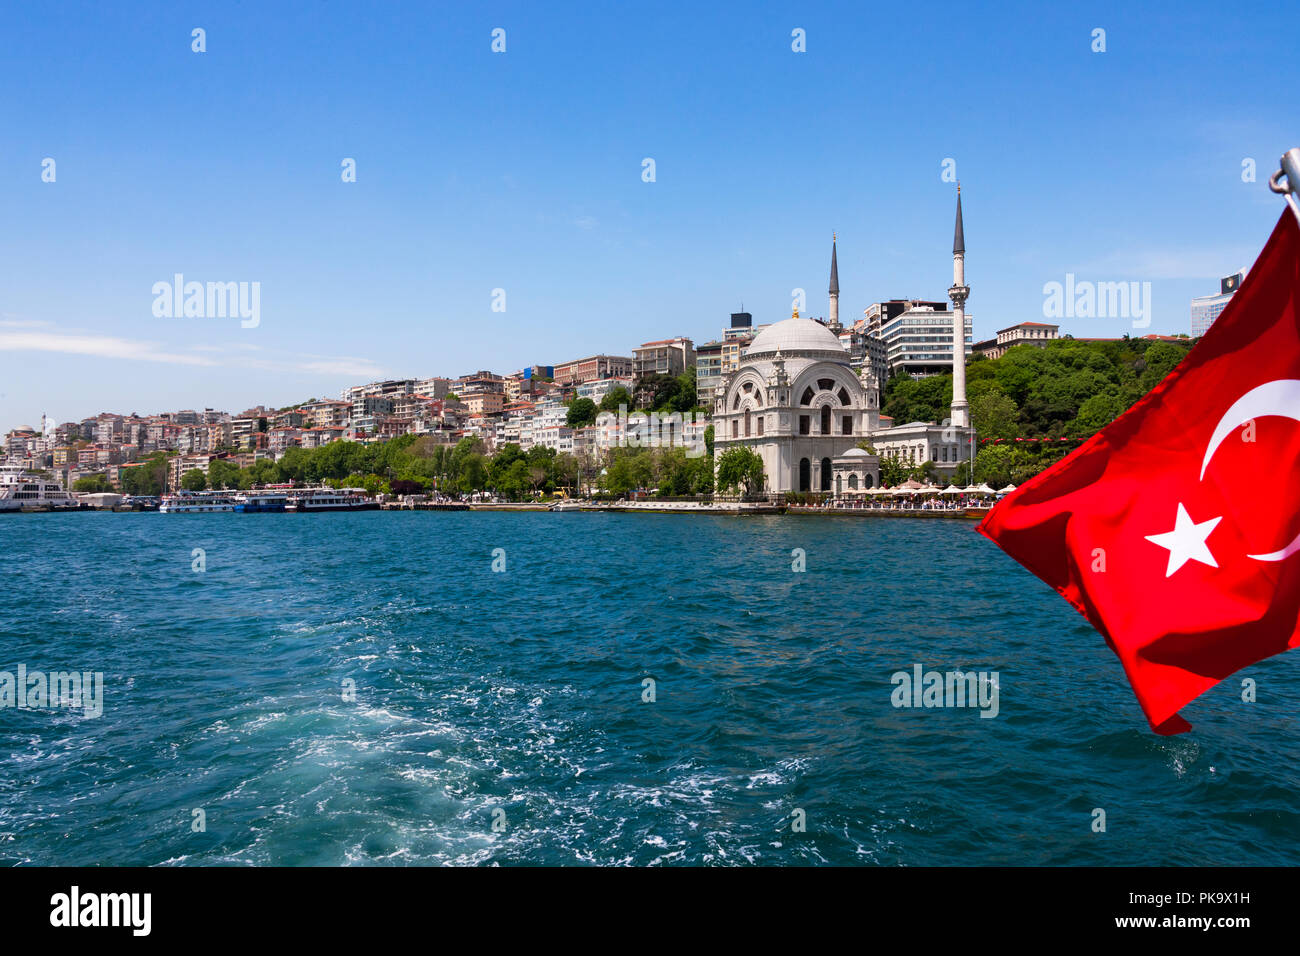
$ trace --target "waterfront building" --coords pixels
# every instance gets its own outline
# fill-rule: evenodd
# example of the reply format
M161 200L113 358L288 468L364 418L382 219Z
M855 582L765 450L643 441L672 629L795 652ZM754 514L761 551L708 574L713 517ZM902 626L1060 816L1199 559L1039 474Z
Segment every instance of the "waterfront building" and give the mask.
M462 394L458 393L459 397L473 417L486 417L498 415L503 411L505 403L505 395L504 390L499 391L477 390Z
M1018 345L1029 345L1041 348L1045 348L1049 342L1059 338L1059 325L1047 323L1031 322L1023 322L997 332L995 338L977 343L971 348L973 352L990 359L1000 358L1008 350Z
M305 449L314 449L342 438L346 430L343 426L308 427L300 432L301 446Z
M395 396L410 394L415 390L416 380L393 380L368 383L364 385L353 386L343 390L341 397L345 402L353 403L359 397L370 395L376 395L391 398Z
M505 379L489 371L482 370L461 377L451 382L451 391L464 401L466 393L481 392L487 392L500 393L504 398L505 390Z
M633 391L634 381L630 376L609 378L578 384L576 391L578 397L587 398L599 405L606 396L616 388L624 388L630 395Z
M450 379L443 377L432 377L424 379L416 380L413 385L413 392L426 395L430 397L440 399L445 398L450 390Z
M969 291L964 279L964 234L959 193L954 233L952 303L946 330L940 325L926 327L936 339L947 333L949 363L954 375L954 392L949 421L894 424L880 417L880 389L873 363L865 362L856 370L839 336L824 324L795 314L759 333L741 357L736 371L726 373L712 395L715 453L719 456L731 447L748 447L763 460L766 491L851 493L878 486L880 456L889 455L916 466L930 461L936 473L950 475L974 448L975 434L969 424L965 388L965 350L954 347L968 337L969 325L963 310ZM832 322L837 318L838 280L834 249L832 257ZM936 319L944 315L930 308L925 314ZM894 321L909 313L911 308L900 311Z
M849 354L851 367L858 372L869 363L879 387L888 379L888 367L884 343L878 338L868 332L868 324L865 317L855 321L852 325L843 329L838 336L841 344ZM883 394L878 398L883 402Z
M920 378L945 372L954 367L954 340L951 331L955 314L949 309L935 309L931 304L918 302L897 316L883 322L881 335L890 377L905 374ZM964 315L964 356L969 357L973 348L972 316Z
M678 336L674 338L644 343L634 350L632 371L635 378L640 379L653 374L680 375L687 368L695 365L695 352L693 343L690 338Z
M613 378L629 378L633 376L633 359L629 357L600 354L567 362L553 366L551 375L556 385L569 386Z
M697 395L709 397L721 380L722 374L722 355L723 343L720 339L702 344L696 348L696 377Z
M276 459L290 447L301 446L302 442L303 429L295 427L271 428L268 433L268 449Z
M355 424L363 420L391 414L393 407L393 398L371 392L358 394L352 401L349 414L349 421ZM238 420L236 422L235 437L237 441L239 437Z
M298 407L298 411L304 416L304 422L308 427L319 428L337 426L346 424L351 414L351 402L340 400L315 400L303 404Z
M758 333L770 327L771 323L754 326L750 312L731 313L731 323L723 332L720 368L721 375L736 371L739 366L740 357Z
M1204 334L1222 312L1244 279L1246 268L1235 274L1222 278L1220 293L1216 295L1194 297L1191 301L1191 335L1198 338Z

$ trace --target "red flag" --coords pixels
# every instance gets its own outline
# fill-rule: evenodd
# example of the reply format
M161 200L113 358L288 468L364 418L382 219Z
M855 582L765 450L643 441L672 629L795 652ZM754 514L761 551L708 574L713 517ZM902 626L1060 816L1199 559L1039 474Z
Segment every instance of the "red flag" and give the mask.
M1128 411L1058 463L1019 486L994 507L977 529L1064 596L1103 636L1119 658L1152 729L1165 735L1191 729L1177 711L1223 678L1248 665L1300 644L1300 301L1300 228L1288 209L1243 284L1218 319L1177 368Z

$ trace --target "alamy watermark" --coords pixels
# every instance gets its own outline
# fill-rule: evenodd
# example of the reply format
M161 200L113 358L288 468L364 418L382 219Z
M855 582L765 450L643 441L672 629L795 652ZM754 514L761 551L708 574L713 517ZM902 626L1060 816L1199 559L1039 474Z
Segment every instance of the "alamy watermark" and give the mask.
M891 677L891 683L895 685L891 695L891 702L895 708L979 708L981 718L997 718L999 711L999 672L952 671L944 672L924 670L922 664L916 663L911 671L897 671Z
M633 411L629 413L626 404L620 404L618 413L605 411L598 414L595 424L600 428L617 430L617 446L638 448L681 447L687 449L687 457L696 458L704 456L707 450L704 434L707 423L705 416L692 412L681 413L677 412L666 413Z
M1147 328L1151 322L1151 281L1094 282L1087 280L1078 281L1073 273L1067 273L1064 283L1053 281L1045 283L1042 290L1044 295L1043 314L1044 318L1115 318L1132 319L1133 328Z
M240 317L242 328L257 328L260 324L260 282L186 282L182 274L176 273L172 282L162 281L154 283L151 293L155 296L152 308L153 315L158 318L215 318Z
M28 671L26 665L19 663L16 675L9 671L0 671L0 708L33 709L82 709L86 717L97 718L103 713L103 672L57 672Z

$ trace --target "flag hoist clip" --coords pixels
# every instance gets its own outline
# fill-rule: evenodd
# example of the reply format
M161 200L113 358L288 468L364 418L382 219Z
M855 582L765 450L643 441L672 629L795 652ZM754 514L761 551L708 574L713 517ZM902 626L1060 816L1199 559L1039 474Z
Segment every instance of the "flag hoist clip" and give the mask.
M1293 213L1300 223L1300 204L1297 200L1297 193L1300 189L1300 148L1293 148L1281 157L1279 170L1272 175L1269 181L1269 187L1273 192L1284 195Z

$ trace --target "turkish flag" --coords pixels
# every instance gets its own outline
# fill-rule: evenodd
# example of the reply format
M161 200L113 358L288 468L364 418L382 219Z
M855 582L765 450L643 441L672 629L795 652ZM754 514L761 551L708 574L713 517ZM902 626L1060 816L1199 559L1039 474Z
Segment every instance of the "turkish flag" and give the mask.
M1300 318L1300 227L1287 209L1239 290L1206 334L1175 369L1132 408L1054 466L1022 484L994 507L977 529L1067 599L1103 635L1120 660L1148 721L1157 733L1172 734L1191 729L1178 710L1225 677L1246 666L1300 644Z

